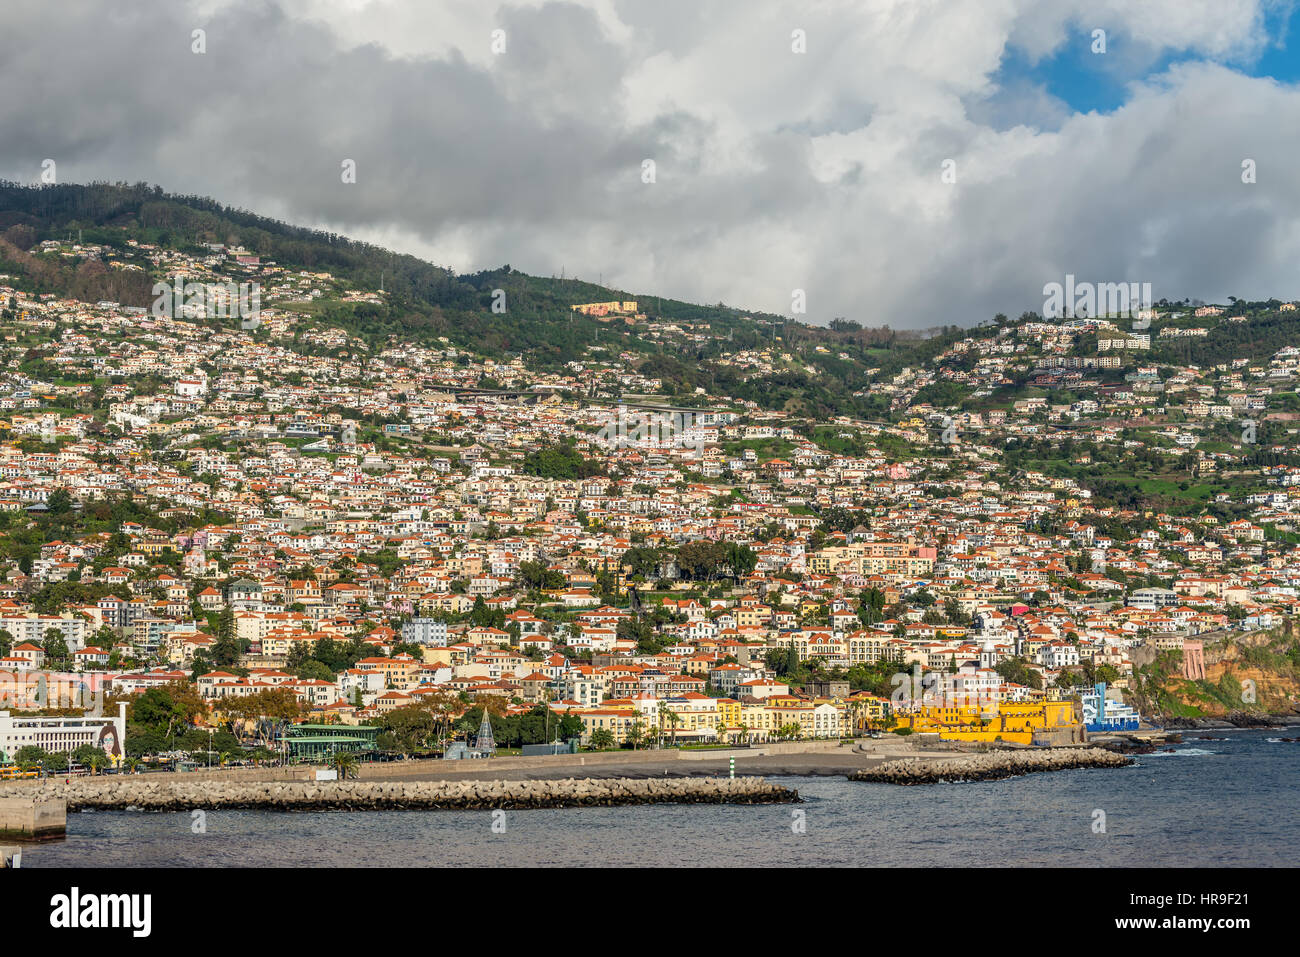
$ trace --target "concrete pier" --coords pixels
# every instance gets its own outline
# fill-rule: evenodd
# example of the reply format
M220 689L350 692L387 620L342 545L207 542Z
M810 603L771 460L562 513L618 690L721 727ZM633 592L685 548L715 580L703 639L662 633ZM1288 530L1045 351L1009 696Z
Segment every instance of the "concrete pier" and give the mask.
M64 836L66 829L67 801L59 796L48 796L30 792L20 797L0 797L0 837L10 837L39 839Z

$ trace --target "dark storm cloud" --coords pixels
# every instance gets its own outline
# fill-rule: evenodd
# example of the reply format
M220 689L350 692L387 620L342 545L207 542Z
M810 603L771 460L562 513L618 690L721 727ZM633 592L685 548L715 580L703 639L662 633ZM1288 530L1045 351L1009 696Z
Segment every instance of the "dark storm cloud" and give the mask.
M0 167L21 180L35 180L43 157L55 158L63 181L96 178L150 179L174 190L206 192L252 206L269 201L300 217L351 226L399 223L422 235L434 236L442 223L507 218L535 225L597 213L605 188L662 148L656 141L674 127L672 119L611 137L601 117L611 111L607 90L618 87L618 58L603 50L590 13L567 7L557 23L520 10L503 79L458 57L418 61L395 59L375 45L340 51L333 34L317 24L292 21L270 3L248 4L197 20L176 3L136 4L126 13L105 16L99 3L70 3L57 18L44 5L9 20L0 48L8 88L25 87L31 96L7 97L0 111ZM574 89L577 71L552 66L554 85L529 92L528 63L546 76L545 48L568 53L548 32L581 46L588 66L599 62L582 103L554 91ZM191 53L191 32L200 22L206 31L206 54ZM341 182L342 160L356 161L356 186ZM55 50L76 51L50 64Z

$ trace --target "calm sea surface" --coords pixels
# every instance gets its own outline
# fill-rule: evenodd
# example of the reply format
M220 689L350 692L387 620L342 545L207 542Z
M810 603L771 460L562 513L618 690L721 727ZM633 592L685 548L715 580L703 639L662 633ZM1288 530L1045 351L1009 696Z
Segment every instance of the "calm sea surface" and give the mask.
M1190 732L1172 753L1139 756L1134 767L1042 773L996 782L903 787L849 782L841 778L780 778L806 801L796 806L663 806L505 812L505 833L494 833L492 812L207 812L205 834L193 834L190 814L115 812L69 814L67 840L25 848L23 867L238 866L391 866L650 865L1089 866L1279 866L1300 863L1299 743L1280 742L1300 730Z

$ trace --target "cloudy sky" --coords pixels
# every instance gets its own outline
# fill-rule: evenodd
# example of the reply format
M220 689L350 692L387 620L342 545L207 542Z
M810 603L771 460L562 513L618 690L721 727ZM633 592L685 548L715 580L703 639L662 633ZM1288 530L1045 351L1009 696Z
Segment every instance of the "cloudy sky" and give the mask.
M809 321L849 318L902 328L974 321L1042 306L1045 282L1151 282L1156 298L1300 297L1300 15L1289 0L380 0L4 0L0 23L0 179L38 182L43 159L55 159L58 181L143 181L380 243L464 271L498 266L605 281L625 289L791 314L793 289L805 289ZM355 161L356 183L343 183L343 161ZM1248 159L1256 182L1242 182Z

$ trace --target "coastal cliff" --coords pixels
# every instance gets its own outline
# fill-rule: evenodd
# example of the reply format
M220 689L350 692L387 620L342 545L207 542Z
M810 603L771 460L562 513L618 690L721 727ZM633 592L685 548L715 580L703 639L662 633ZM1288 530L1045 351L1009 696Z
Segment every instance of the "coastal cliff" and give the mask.
M1166 728L1220 727L1225 726L1251 727L1281 724L1300 717L1300 638L1289 623L1279 628L1243 634L1236 634L1206 642L1204 650L1206 678L1193 681L1182 676L1182 652L1162 652L1135 669L1132 691L1128 699L1144 714Z

